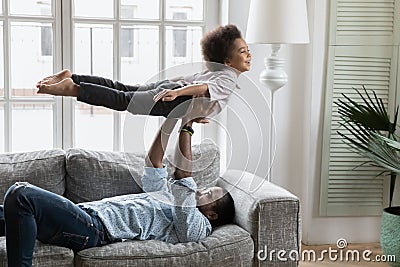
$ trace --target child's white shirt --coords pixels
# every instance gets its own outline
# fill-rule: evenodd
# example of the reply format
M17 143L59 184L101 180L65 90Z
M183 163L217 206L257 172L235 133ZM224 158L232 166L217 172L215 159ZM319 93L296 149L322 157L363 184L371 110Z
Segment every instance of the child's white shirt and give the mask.
M238 85L238 77L236 73L231 67L225 67L220 70L215 71L211 71L207 70L202 72L190 75L184 77L181 81L184 85L195 84L207 84L210 96L209 103L204 103L207 107L202 109L207 109L208 116L218 114L227 104L229 97L235 89L240 89Z

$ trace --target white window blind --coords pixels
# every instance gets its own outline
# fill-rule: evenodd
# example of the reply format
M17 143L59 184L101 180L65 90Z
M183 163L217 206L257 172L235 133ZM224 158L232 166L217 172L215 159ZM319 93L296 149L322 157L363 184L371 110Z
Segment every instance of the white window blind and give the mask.
M362 100L353 88L362 89L363 85L368 90L374 90L388 108L389 114L393 114L397 89L396 79L398 67L398 40L400 31L399 24L399 1L391 0L335 0L331 2L329 48L325 102L325 107L321 177L320 216L358 216L381 215L382 208L387 204L387 194L384 177L375 177L381 172L380 168L362 164L366 159L351 151L336 131L347 132L339 125L339 117L335 103L339 98L343 99L342 92L353 100L360 103Z

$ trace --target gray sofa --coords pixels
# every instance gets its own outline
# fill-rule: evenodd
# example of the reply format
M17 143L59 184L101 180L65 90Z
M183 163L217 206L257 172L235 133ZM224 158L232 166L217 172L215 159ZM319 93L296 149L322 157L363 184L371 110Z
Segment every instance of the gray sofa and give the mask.
M194 177L200 187L217 184L229 190L235 201L236 215L234 223L214 229L211 235L198 243L183 243L175 245L153 240L145 241L129 241L111 244L102 247L86 249L74 254L70 249L44 244L38 241L35 248L33 266L81 267L118 266L273 266L297 266L298 261L291 258L299 251L300 234L299 203L298 198L281 188L247 172L235 170L229 170L219 177L219 151L214 145L208 143L193 147L194 169ZM7 188L17 181L25 181L64 196L76 203L95 200L116 195L136 193L141 192L140 179L143 169L144 154L90 151L81 149L55 150L20 153L0 154L0 197L2 201ZM0 266L7 266L5 237L0 237ZM287 251L282 254L280 261L276 254L281 250ZM167 157L165 161L171 174L172 170Z

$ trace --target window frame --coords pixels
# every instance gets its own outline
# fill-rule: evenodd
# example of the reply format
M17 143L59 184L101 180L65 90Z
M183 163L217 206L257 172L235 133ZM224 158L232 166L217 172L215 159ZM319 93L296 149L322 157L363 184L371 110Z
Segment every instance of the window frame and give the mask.
M120 30L122 26L150 25L159 27L159 43L162 44L166 39L166 30L168 26L201 26L203 33L215 27L218 23L218 1L208 0L203 0L203 11L204 17L202 21L192 20L166 20L166 0L160 0L159 9L160 15L159 19L120 19L120 7L121 0L114 0L114 18L85 18L73 16L73 1L67 0L62 0L63 10L63 32L67 38L63 38L64 42L63 68L67 68L73 71L74 61L74 36L73 32L75 23L96 24L100 24L104 23L113 25L113 78L115 80L120 80L121 70L121 61L126 59L120 57ZM75 110L74 105L74 100L64 97L63 102L64 125L63 132L63 149L74 147L75 142L74 137L75 130L74 125ZM119 112L113 112L113 151L122 151L123 136L122 135L122 114ZM166 69L166 56L167 52L164 45L159 45L159 51L160 57L158 69L160 71ZM205 136L204 128L202 126L200 135ZM160 117L159 124L163 121ZM212 132L216 129L208 129ZM166 72L161 72L162 76ZM161 76L160 79L166 78ZM65 9L68 9L67 13Z
M11 85L11 26L13 22L22 22L45 23L51 24L53 35L52 46L53 44L53 62L52 66L53 70L60 69L62 65L61 54L61 13L60 2L55 0L49 0L51 4L51 15L45 15L41 16L35 15L14 15L10 14L10 0L2 0L2 12L0 15L0 20L3 24L3 45L4 87L4 96L0 98L0 103L4 108L4 152L17 152L12 149L13 137L12 129L13 124L12 115L12 106L15 104L46 104L52 105L53 148L62 148L62 120L58 119L62 117L62 97L39 96L31 97L13 97ZM49 58L45 56L43 58Z

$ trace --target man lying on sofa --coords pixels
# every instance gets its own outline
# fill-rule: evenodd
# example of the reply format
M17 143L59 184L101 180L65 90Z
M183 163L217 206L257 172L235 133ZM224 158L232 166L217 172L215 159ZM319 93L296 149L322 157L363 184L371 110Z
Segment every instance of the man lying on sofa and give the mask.
M198 190L192 177L191 168L192 163L191 138L193 132L191 121L181 128L176 153L176 169L173 179L167 180L167 173L166 168L162 163L165 148L171 133L176 123L175 119L167 119L158 132L146 157L144 172L142 179L142 185L145 193L118 196L97 201L82 203L77 205L63 197L24 182L15 183L7 191L4 202L4 207L0 205L0 234L6 237L8 265L14 267L32 265L32 258L36 239L46 243L67 247L77 251L127 239L138 240L154 239L172 243L185 242L196 242L206 237L210 234L213 227L231 222L234 215L234 209L233 200L229 193L219 187L214 187L204 190Z

